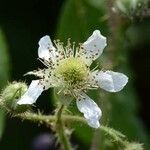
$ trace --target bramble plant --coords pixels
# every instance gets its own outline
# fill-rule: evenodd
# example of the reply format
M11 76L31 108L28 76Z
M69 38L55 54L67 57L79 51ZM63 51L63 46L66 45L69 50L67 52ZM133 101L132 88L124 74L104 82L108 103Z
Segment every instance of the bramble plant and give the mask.
M128 77L122 73L120 73L108 70L99 70L95 68L91 70L90 66L103 52L103 50L107 44L106 39L99 30L95 30L91 36L85 42L81 43L76 47L75 42L71 43L69 38L66 46L58 40L54 41L55 47L53 44L49 36L45 36L41 38L39 42L38 55L40 61L44 64L46 68L28 72L26 75L35 75L40 79L32 81L28 88L26 84L21 82L15 82L11 83L2 91L0 103L3 109L4 109L13 116L33 121L37 123L44 123L48 125L56 134L55 134L60 144L60 149L69 150L73 149L69 139L70 135L67 134L68 126L72 123L79 123L83 124L88 125L96 130L100 130L104 132L113 143L117 144L119 148L126 150L142 150L142 144L137 143L135 142L131 143L127 140L126 136L119 132L107 126L100 125L100 119L102 115L102 112L98 105L85 93L90 90L94 90L100 88L112 93L121 91L128 81ZM31 107L36 101L43 91L50 88L57 89L55 94L59 96L60 100L55 110L55 115L46 115L39 113L37 114L32 111ZM83 117L76 115L71 115L66 111L68 106L72 101L76 101L76 105L79 111L85 116Z

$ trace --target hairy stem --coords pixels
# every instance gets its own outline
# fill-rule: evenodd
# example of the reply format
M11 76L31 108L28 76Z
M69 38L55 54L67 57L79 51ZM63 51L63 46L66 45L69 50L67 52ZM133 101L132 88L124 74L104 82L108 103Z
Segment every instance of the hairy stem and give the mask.
M59 109L55 115L47 115L37 114L29 112L22 114L20 114L13 117L18 117L24 120L26 119L27 120L34 121L32 122L44 123L49 126L50 125L56 125L56 131L58 134L59 139L61 144L62 144L64 150L71 150L72 148L67 136L66 137L65 131L64 124L69 124L78 123L76 122L81 123L85 125L87 125L87 121L83 117L68 115L64 115L62 114L63 108L64 106L62 105ZM118 131L115 130L115 129L105 126L101 125L99 129L100 130L105 133L105 136L108 136L111 140L112 142L116 143L122 147L124 147L129 143L124 135Z
M19 117L23 119L24 120L29 120L35 122L44 123L48 125L50 125L56 121L57 120L57 116L55 115L47 115L37 114L29 112L26 112L28 113L14 115L14 117ZM87 124L86 120L82 117L69 115L62 115L61 113L61 119L63 123L67 124L75 122L79 122L85 124L85 125Z
M58 138L63 149L66 150L71 150L71 148L72 150L71 145L67 136L65 133L65 129L62 119L62 114L64 106L65 105L61 105L61 106L56 114L56 131L58 135Z

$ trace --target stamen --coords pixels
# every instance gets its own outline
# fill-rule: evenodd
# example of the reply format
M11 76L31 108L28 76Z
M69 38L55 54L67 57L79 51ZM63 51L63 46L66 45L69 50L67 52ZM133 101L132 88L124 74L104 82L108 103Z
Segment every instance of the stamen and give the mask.
M64 47L64 43L62 41L61 43L59 39L53 41L59 54L60 54L59 56L59 60L60 59L66 58L66 53ZM61 56L61 57L60 58L60 56Z
M66 48L65 46L66 56L68 58L73 55L72 54L71 41L70 43L71 38L68 38Z
M72 47L72 51L74 52L73 55L75 58L76 54L75 43L76 42L73 42Z
M42 58L37 58L40 62L44 64L47 68L51 67L48 62L48 61L40 59Z

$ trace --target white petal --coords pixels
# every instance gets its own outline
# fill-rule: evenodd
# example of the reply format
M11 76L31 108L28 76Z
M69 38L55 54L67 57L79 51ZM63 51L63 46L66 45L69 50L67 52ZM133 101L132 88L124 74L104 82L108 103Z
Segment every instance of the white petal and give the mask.
M105 90L111 92L117 92L123 89L123 87L127 84L128 80L128 77L122 73L115 72L111 71L104 71L106 72L100 71L95 77L95 79L98 83L99 87L100 87Z
M47 36L42 37L39 42L38 54L39 58L49 61L47 60L52 59L53 62L56 58L57 53L55 47L53 45L51 40L49 36L45 35Z
M89 65L93 62L92 61L96 60L101 54L102 54L103 50L107 44L106 41L106 37L105 37L102 35L101 34L99 30L95 30L92 35L88 38L86 42L84 42L82 46L83 47L84 55L83 53L86 62L88 66Z
M39 80L33 80L30 85L27 91L26 92L17 103L18 104L20 105L25 104L31 104L35 103L38 97L40 96L44 89L43 90L43 85L40 84Z
M96 103L89 97L86 94L82 93L79 97L76 102L77 104L77 106L80 112L82 112L88 123L88 125L94 128L98 128L100 125L99 120L101 117L102 113L100 109Z

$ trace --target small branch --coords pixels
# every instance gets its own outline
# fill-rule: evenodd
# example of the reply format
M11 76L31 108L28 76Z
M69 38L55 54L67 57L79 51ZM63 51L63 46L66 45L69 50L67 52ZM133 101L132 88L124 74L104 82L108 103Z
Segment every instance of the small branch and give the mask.
M56 131L58 133L59 139L61 143L63 146L64 150L72 150L71 145L67 137L64 132L65 132L64 125L65 124L71 124L75 123L73 122L78 123L76 122L81 123L85 125L87 125L87 121L82 117L69 115L62 115L63 107L62 105L56 114L57 115L48 115L36 114L29 112L22 114L14 116L12 117L18 117L24 120L24 119L29 120L34 122L45 123L47 125L55 125L54 123L56 123ZM101 125L99 129L100 130L105 133L105 135L109 137L110 138L112 142L117 143L122 147L125 147L129 145L130 144L134 144L127 141L126 136L112 128L105 126ZM138 143L137 143L133 145L142 145Z
M21 114L13 115L13 117L18 117L24 120L27 120L35 122L44 123L49 125L53 123L57 120L57 117L54 115L46 115L38 114L29 112L25 112L27 113ZM69 115L61 115L61 119L63 123L67 124L75 122L85 123L83 124L87 125L87 124L86 120L82 117Z

